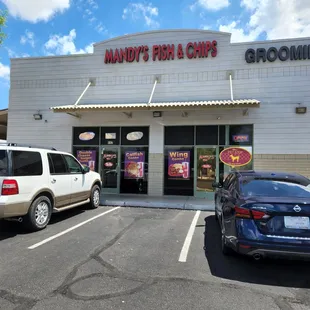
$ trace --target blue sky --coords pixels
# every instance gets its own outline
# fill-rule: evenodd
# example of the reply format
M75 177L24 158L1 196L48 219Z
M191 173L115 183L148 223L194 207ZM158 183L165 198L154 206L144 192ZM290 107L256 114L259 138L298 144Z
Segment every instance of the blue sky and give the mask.
M128 1L124 0L113 1L101 0L0 0L0 10L6 10L8 14L7 26L4 30L8 36L4 43L0 48L0 109L8 107L10 58L21 57L85 53L92 52L92 43L104 40L115 36L156 29L186 28L207 29L231 32L233 42L300 37L310 36L310 0L179 0Z

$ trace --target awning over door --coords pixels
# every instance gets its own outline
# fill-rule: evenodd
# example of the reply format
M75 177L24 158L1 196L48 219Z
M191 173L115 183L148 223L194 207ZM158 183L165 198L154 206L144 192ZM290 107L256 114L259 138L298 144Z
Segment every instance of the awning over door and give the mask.
M214 107L233 108L242 108L259 107L260 101L253 99L242 99L240 100L221 100L199 101L172 102L144 103L137 103L115 104L92 104L70 105L56 106L49 108L55 112L63 112L67 113L70 112L93 111L103 110L112 111L122 111L145 110L156 110L160 109L162 110L171 109L210 108Z

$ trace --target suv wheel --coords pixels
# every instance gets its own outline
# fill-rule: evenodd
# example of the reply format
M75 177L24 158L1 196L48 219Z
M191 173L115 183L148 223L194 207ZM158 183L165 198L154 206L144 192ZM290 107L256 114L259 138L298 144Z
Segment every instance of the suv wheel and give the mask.
M52 208L50 199L48 197L44 196L40 196L32 203L28 212L24 219L25 226L29 229L33 231L37 231L45 228L49 222L51 217L52 212Z
M99 186L98 185L94 185L91 191L90 202L90 207L91 209L95 209L99 207L100 203L100 191L101 191Z

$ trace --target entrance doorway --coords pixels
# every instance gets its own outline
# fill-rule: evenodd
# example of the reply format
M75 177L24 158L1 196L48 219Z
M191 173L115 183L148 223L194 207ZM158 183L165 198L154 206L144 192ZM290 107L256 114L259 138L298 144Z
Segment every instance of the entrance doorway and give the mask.
M120 147L103 147L101 153L102 157L101 158L101 173L103 192L106 193L113 193L118 194L120 187Z
M214 196L214 189L211 184L215 181L218 181L219 177L219 147L215 146L200 146L195 148L195 167L194 182L195 196L199 198L204 198L208 199L213 200Z

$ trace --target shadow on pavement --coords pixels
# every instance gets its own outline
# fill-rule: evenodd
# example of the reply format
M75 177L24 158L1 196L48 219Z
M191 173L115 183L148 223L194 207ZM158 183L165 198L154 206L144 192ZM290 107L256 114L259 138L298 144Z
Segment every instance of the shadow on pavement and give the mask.
M18 222L12 221L0 220L0 241L11 238L15 237L17 235L21 235L35 233L37 232L30 232L24 228L23 224ZM87 207L82 206L58 213L52 215L51 219L47 227L58 223L66 220L70 218L73 218L85 212Z
M53 214L49 223L49 225L58 224L56 223L64 221L67 219L72 218L81 214L85 212L87 207L81 206L83 207L79 207L71 209L58 213Z
M12 238L19 234L24 234L23 228L21 224L20 226L20 223L13 222L9 222L2 220L0 220L0 241L7 239Z
M260 262L256 262L250 258L236 254L228 257L224 256L221 251L221 241L220 230L218 224L215 220L215 216L210 216L205 219L205 255L208 261L211 272L213 276L236 281L248 283L253 283L263 285L277 286L299 288L310 288L310 262L299 260L267 259Z

